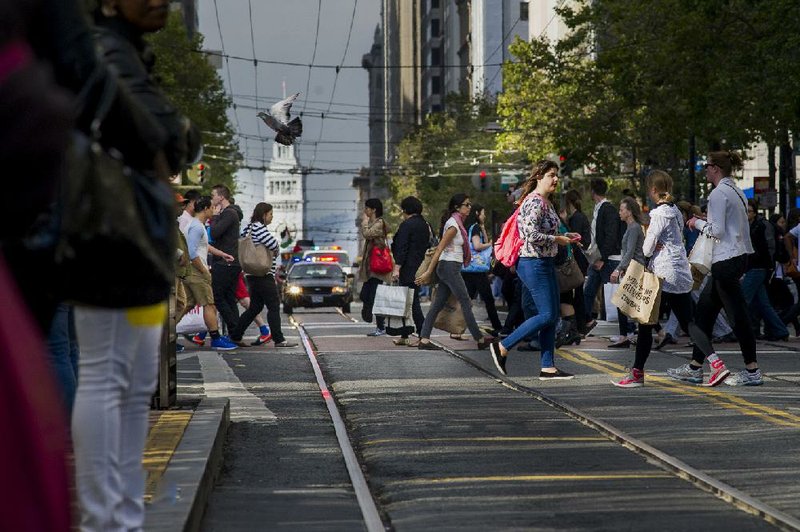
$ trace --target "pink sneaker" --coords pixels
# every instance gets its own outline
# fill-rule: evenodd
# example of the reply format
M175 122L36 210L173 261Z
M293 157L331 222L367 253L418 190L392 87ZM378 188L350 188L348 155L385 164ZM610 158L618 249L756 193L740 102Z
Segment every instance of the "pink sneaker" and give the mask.
M712 387L721 384L730 373L724 363L720 358L710 363L712 373L710 377L706 386Z
M615 386L623 388L627 388L642 387L644 384L644 372L635 368L632 368L629 374L619 381L611 381Z

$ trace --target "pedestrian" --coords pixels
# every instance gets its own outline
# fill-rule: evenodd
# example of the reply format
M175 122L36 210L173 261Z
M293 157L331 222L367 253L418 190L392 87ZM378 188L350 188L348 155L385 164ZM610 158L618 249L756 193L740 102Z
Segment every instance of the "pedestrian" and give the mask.
M371 323L373 318L372 310L378 285L390 282L392 278L392 268L385 272L377 272L373 271L370 263L374 248L387 248L388 227L383 218L383 204L379 198L369 198L365 202L361 227L361 235L364 239L364 245L362 251L362 257L358 273L358 280L363 283L360 292L360 298L362 302L362 318L366 323ZM366 336L381 336L386 334L385 327L385 316L376 316L376 330Z
M457 193L450 198L448 205L449 218L443 227L442 237L432 256L428 269L415 278L416 285L429 284L435 271L439 281L434 300L425 318L417 348L430 350L439 349L430 342L430 336L436 319L439 313L445 306L450 295L454 294L460 305L468 329L478 344L478 349L485 349L493 338L484 336L477 324L472 311L472 305L460 269L470 263L471 253L467 233L464 222L471 210L471 203L467 194Z
M620 258L621 241L620 222L617 210L606 197L608 186L604 179L596 178L591 180L590 185L592 199L595 203L591 225L591 243L586 250L589 266L584 286L584 304L587 316L587 328L591 329L597 324L592 313L596 296L601 285L609 282L611 273L617 268Z
M650 213L650 224L642 245L641 255L634 253L633 259L642 262L649 261L653 272L661 279L662 301L666 301L675 315L681 327L690 334L698 349L709 355L714 351L710 342L694 323L693 304L691 293L693 282L687 255L683 242L683 214L675 204L672 195L673 182L670 175L660 170L655 170L647 177L647 185L650 198L657 206ZM622 379L612 384L624 388L641 387L644 383L644 368L652 348L653 339L652 333L656 326L639 324L635 360L630 373ZM627 205L631 214L635 219L636 211L623 199L623 205ZM628 254L623 250L623 261Z
M609 278L611 283L618 283L630 264L632 259L644 265L645 263L642 247L644 240L644 233L642 228L641 211L638 203L633 197L624 197L620 204L619 213L620 220L626 224L626 230L623 236L621 250L621 259ZM631 345L633 336L629 329L627 317L618 308L618 318L620 335L618 341L610 343L609 348L627 348Z
M566 221L567 231L578 233L582 239L572 245L576 262L582 272L586 277L590 266L584 252L591 244L592 240L591 223L583 212L582 207L582 198L578 190L570 189L565 194ZM577 329L582 336L586 336L597 322L593 320L592 327L586 326L590 319L591 308L585 306L584 286L582 285L573 290L573 304Z
M707 357L712 371L707 385L715 386L724 381L730 385L763 385L763 378L757 362L756 343L740 282L746 268L747 256L754 251L750 237L745 196L730 176L733 170L742 167L741 155L733 151L717 151L709 153L705 167L707 180L715 186L708 199L708 221L693 217L686 224L691 228L697 228L705 235L716 239L713 249L711 276L698 302L695 315L698 327L706 337L710 338L715 319L723 307L728 318L733 321L733 329L740 346L745 365L745 369L726 379L730 372L717 354L713 353ZM706 356L695 342L691 361L677 368L668 368L667 373L674 379L695 383L703 383L703 366Z
M476 272L462 271L462 276L464 280L470 300L475 299L476 292L484 303L492 329L491 336L497 336L502 327L496 308L489 279L490 260L486 265L486 271ZM471 247L472 256L474 261L475 254L492 248L492 240L485 229L486 211L483 205L475 203L472 207L471 213L465 221L464 225L467 229L467 233Z
M776 245L775 227L758 212L758 202L752 198L747 200L747 215L749 223L751 242L755 252L748 256L746 271L741 283L745 301L750 312L755 334L759 335L759 324L762 318L765 323L764 338L770 341L783 341L788 340L789 334L788 329L776 312L771 303L767 291L767 284L772 276L775 267Z
M421 334L425 317L421 309L419 288L415 283L416 272L422 263L426 252L431 243L433 232L428 223L422 215L423 205L419 199L413 196L408 196L401 201L400 206L403 220L393 238L392 249L394 260L394 265L392 277L399 285L414 289L414 293L412 305L412 316L417 335ZM397 345L414 346L409 340L409 336L405 328L400 339L393 341Z
M549 199L558 186L558 165L551 160L542 160L537 163L525 184L517 220L522 246L516 268L519 277L530 297L536 304L537 314L525 320L515 331L502 341L492 341L490 348L492 358L498 370L505 375L508 351L525 338L538 336L541 352L541 370L539 376L540 380L570 379L575 376L557 368L554 363L556 325L559 317L559 290L554 261L558 248L579 240L580 236L576 233L558 234L559 217Z
M211 272L208 268L208 240L205 224L212 215L211 197L202 195L195 203L193 219L184 232L186 239L190 263L189 272L182 281L186 295L185 311L176 317L177 322L189 311L197 305L203 306L203 317L206 328L211 337L211 347L218 350L224 351L236 349L236 345L227 338L219 333L217 311L214 301Z
M159 345L167 315L167 302L172 284L137 274L137 283L127 282L126 308L107 308L76 306L75 315L76 329L81 350L78 384L72 422L76 477L76 492L81 511L80 529L84 531L142 530L144 522L144 497L145 475L142 464L151 398L157 383ZM157 122L167 140L163 157L167 175L179 173L187 162L199 156L200 148L198 130L173 107L156 85L152 73L153 55L144 35L161 29L166 23L168 11L165 1L161 9L146 0L105 0L94 12L97 40L105 58L131 92ZM126 257L109 257L109 267L117 268L122 279L131 274L124 269ZM142 218L153 215L149 212L141 212Z
M272 221L274 213L272 205L263 202L257 204L252 214L250 222L242 231L241 237L250 237L256 245L264 246L275 254L270 272L263 276L247 274L246 278L251 298L250 305L231 330L230 335L232 341L241 347L245 346L242 341L244 333L249 325L265 306L267 307L267 318L275 347L283 348L296 347L298 343L287 341L282 333L280 311L280 298L275 280L275 274L279 257L279 241L268 231L268 226Z
M557 326L555 343L556 349L565 345L578 345L583 336L578 332L576 302L578 298L575 293L578 289L582 300L582 285L577 289L564 290L559 284L560 312L560 319ZM575 261L577 267L577 254L581 253L578 247L580 242L574 242L567 246L559 247L554 263L556 267L562 266L571 260ZM566 223L567 214L564 208L559 213L560 222L558 232L563 235L571 231Z
M238 211L230 202L231 195L230 190L227 186L219 184L212 187L212 205L218 213L210 221L210 234L214 247L232 257L233 261L228 261L220 257L214 256L211 263L212 283L214 299L217 307L230 334L238 321L239 315L235 294L238 278L241 272L241 267L238 260L238 244L240 221Z

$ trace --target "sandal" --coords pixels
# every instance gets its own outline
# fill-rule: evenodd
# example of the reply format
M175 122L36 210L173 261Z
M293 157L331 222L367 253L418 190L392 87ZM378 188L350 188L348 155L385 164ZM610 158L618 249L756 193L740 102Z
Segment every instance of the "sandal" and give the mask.
M423 350L440 350L440 348L429 341L428 342L424 342L420 341L417 346L418 349Z
M461 341L467 340L466 339L462 337L464 336L461 334L452 334L451 332L450 337L451 339Z

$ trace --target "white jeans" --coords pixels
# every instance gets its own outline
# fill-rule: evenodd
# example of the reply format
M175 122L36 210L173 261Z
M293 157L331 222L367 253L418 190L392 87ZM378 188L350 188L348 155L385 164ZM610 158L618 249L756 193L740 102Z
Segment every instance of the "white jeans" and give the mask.
M165 313L165 304L131 309L104 309L77 307L75 313L76 330L81 351L78 384L72 421L77 490L81 511L81 531L137 531L142 529L144 520L144 491L145 475L142 465L143 452L148 429L149 404L157 383L158 351Z

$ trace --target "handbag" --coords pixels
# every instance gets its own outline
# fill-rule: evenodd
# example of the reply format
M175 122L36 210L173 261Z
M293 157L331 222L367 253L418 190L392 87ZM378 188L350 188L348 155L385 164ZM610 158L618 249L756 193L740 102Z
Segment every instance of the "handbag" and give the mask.
M175 234L174 194L167 183L126 166L116 153L102 148L100 127L108 112L117 90L117 82L115 76L107 76L92 122L90 136L75 130L68 154L68 170L59 185L59 201L54 210L50 229L54 237L54 256L61 278L61 299L88 305L110 308L122 308L159 302L167 298L174 280Z
M432 260L432 258L438 246L438 240L435 236L429 223L428 225L429 233L429 247L426 251L422 261L415 274L415 278L417 278L424 274L430 267ZM431 276L431 280L429 285L434 285L438 283L438 278L434 269L434 271Z
M411 310L414 294L414 289L409 287L382 284L377 286L375 297L372 310L372 314L376 316L389 316L401 318L411 318Z
M386 246L375 244L370 251L369 266L370 272L377 274L384 274L391 273L394 265L390 249Z
M574 257L570 256L564 263L555 267L557 279L558 280L560 292L567 292L582 286L584 282L584 275L581 271Z
M454 294L451 294L444 306L437 315L433 326L438 329L443 330L452 334L462 334L466 329L466 321L460 304Z
M476 251L472 242L472 231L478 224L474 224L470 227L469 236L469 244L471 252L471 262L466 266L462 267L462 271L468 273L487 273L491 270L492 250L492 246L490 246L481 251ZM483 244L483 239L481 234L481 241Z
M518 207L506 221L503 225L499 236L494 245L494 255L497 260L508 267L516 266L523 243L519 235L517 220L520 208Z
M632 260L626 271L623 281L612 297L612 303L622 312L629 317L644 325L657 324L661 297L661 279L651 272L647 271L641 263Z
M708 235L701 233L698 237L689 255L689 263L697 269L701 274L708 274L711 270L713 258L713 248L716 239Z
M244 236L238 239L238 258L242 269L245 274L257 276L265 276L270 273L273 263L273 252L265 246L256 244L252 238L252 227L249 226Z

